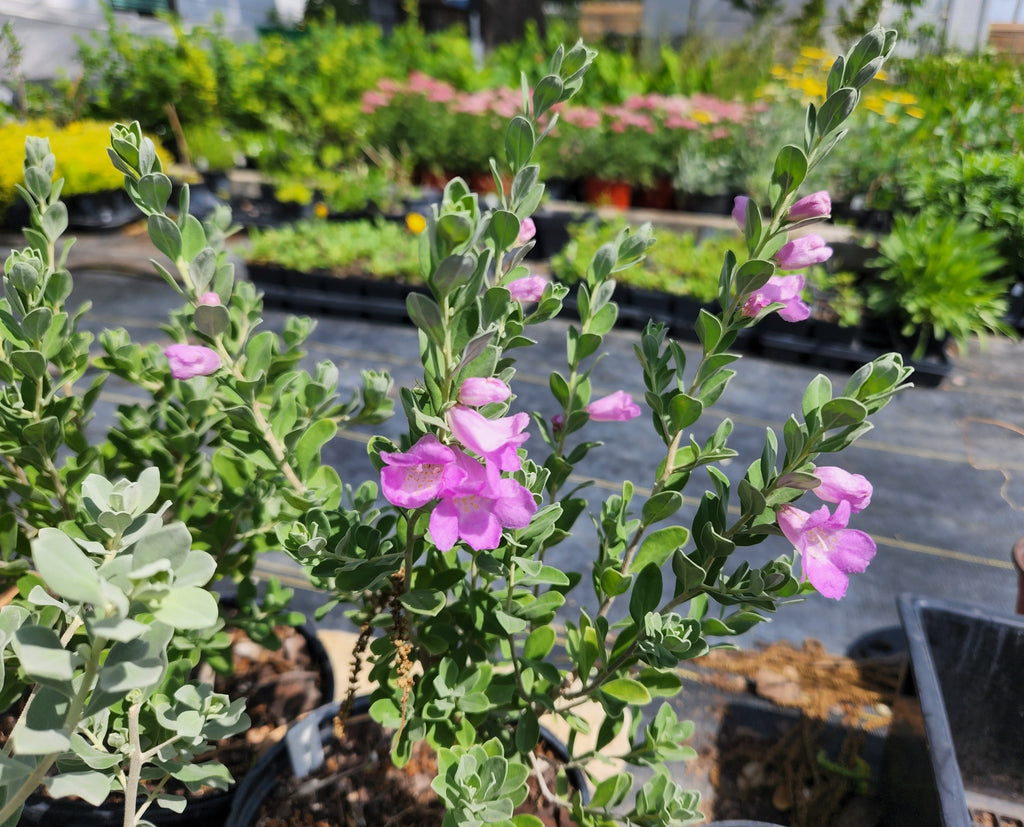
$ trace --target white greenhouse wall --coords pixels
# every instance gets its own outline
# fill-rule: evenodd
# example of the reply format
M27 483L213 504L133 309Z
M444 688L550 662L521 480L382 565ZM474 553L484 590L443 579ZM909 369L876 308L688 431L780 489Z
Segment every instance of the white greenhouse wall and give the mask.
M22 70L27 79L49 78L73 70L76 50L75 36L87 38L91 32L104 30L106 25L99 0L0 0L0 25L10 21L23 48ZM176 7L185 24L210 24L218 13L223 18L225 33L238 40L255 38L256 27L265 24L273 11L284 23L301 19L304 0L178 0ZM157 19L132 12L116 12L118 22L138 32L165 36L169 28Z
M750 25L751 16L735 9L727 0L644 0L644 31L649 36L675 38L690 32L724 41L741 36ZM928 22L944 32L950 45L966 50L974 50L986 45L989 24L1011 22L1020 7L1024 7L1020 0L927 0L915 14L915 23ZM827 39L836 20L836 10L850 0L827 0L825 31ZM881 23L892 24L899 20L902 11L890 1L884 4ZM783 17L793 17L798 13L805 0L785 0ZM1024 14L1020 14L1019 22L1024 22Z

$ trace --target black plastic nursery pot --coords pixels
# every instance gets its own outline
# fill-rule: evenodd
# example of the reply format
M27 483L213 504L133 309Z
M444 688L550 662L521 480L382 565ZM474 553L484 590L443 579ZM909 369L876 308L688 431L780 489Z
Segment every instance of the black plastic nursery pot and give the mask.
M910 741L889 741L890 808L902 827L969 827L973 824L1018 825L1024 822L1024 658L1024 617L996 613L985 607L903 594L899 601L899 614L905 631L927 750L927 762L921 761L907 748ZM894 732L912 726L901 726L899 703L894 709Z
M224 827L255 827L265 806L273 797L278 784L292 774L302 778L317 771L323 763L325 751L332 742L336 743L334 720L340 708L340 703L332 703L315 710L297 724L291 727L287 735L264 754L239 787L230 814ZM564 746L549 732L541 727L541 743L556 759L567 761L569 757ZM589 800L589 792L584 775L578 770L572 769L567 772L570 785L581 792L584 801ZM368 715L369 701L368 696L358 696L353 701L348 720L353 723L356 717ZM389 788L386 794L390 805L394 806L399 793ZM337 795L337 778L333 780L331 795ZM362 749L366 745L360 740L359 744Z
M123 189L90 193L84 193L67 197L68 225L72 230L116 230L142 218L143 214Z

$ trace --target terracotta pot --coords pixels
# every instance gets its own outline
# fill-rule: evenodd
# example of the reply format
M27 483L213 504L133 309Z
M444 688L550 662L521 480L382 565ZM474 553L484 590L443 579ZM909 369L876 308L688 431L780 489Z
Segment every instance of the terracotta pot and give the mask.
M627 209L631 206L632 188L631 183L624 181L613 181L591 177L584 180L584 199L589 203L600 206L610 206L620 209Z

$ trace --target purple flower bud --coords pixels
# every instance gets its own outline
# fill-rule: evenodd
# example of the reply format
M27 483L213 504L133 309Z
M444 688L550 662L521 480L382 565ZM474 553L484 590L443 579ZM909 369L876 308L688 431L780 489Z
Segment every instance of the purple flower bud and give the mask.
M821 236L813 234L809 234L794 239L786 243L776 254L776 262L780 270L795 270L824 262L831 256L833 251Z
M802 198L794 203L787 215L787 221L794 222L818 218L825 218L831 215L831 200L827 191L818 191Z
M516 241L516 245L520 246L525 244L532 239L533 239L536 233L536 226L534 220L530 217L525 217L520 224L520 229Z
M596 400L587 405L585 409L592 420L602 422L627 421L641 415L641 409L634 401L630 395L621 390L619 390L611 394Z
M522 303L535 302L539 301L543 294L548 281L542 276L531 275L517 279L505 285L510 292L513 299Z
M503 401L509 397L511 392L507 384L495 377L470 377L465 380L459 389L458 398L462 404L473 407L477 407L491 403Z
M209 375L218 369L221 364L220 357L215 351L208 347L196 345L174 344L165 348L164 353L168 360L172 377L176 379L183 380L202 375Z
M745 228L746 212L750 199L746 196L736 196L734 199L734 206L731 214L733 219L737 223L741 230Z

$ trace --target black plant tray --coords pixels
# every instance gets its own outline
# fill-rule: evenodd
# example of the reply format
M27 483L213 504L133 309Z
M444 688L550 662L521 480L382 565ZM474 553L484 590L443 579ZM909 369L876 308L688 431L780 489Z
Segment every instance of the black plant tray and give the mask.
M426 288L413 286L397 281L355 276L338 276L327 273L305 272L269 265L249 263L247 267L250 279L264 292L264 306L290 311L398 323L411 323L406 307L406 296L411 292L426 292Z
M892 798L903 805L901 826L908 827L968 827L976 823L1015 827L1024 824L1024 704L1020 687L1024 686L1024 617L999 614L986 607L911 595L901 595L898 608L906 634L929 760L922 762L898 748L907 742L891 742L889 764L895 772L909 774L914 766L932 767L930 776L918 778L915 790L902 789Z
M73 195L66 198L66 205L68 213L68 227L74 230L114 230L119 229L143 217L143 213L132 201L123 189Z

